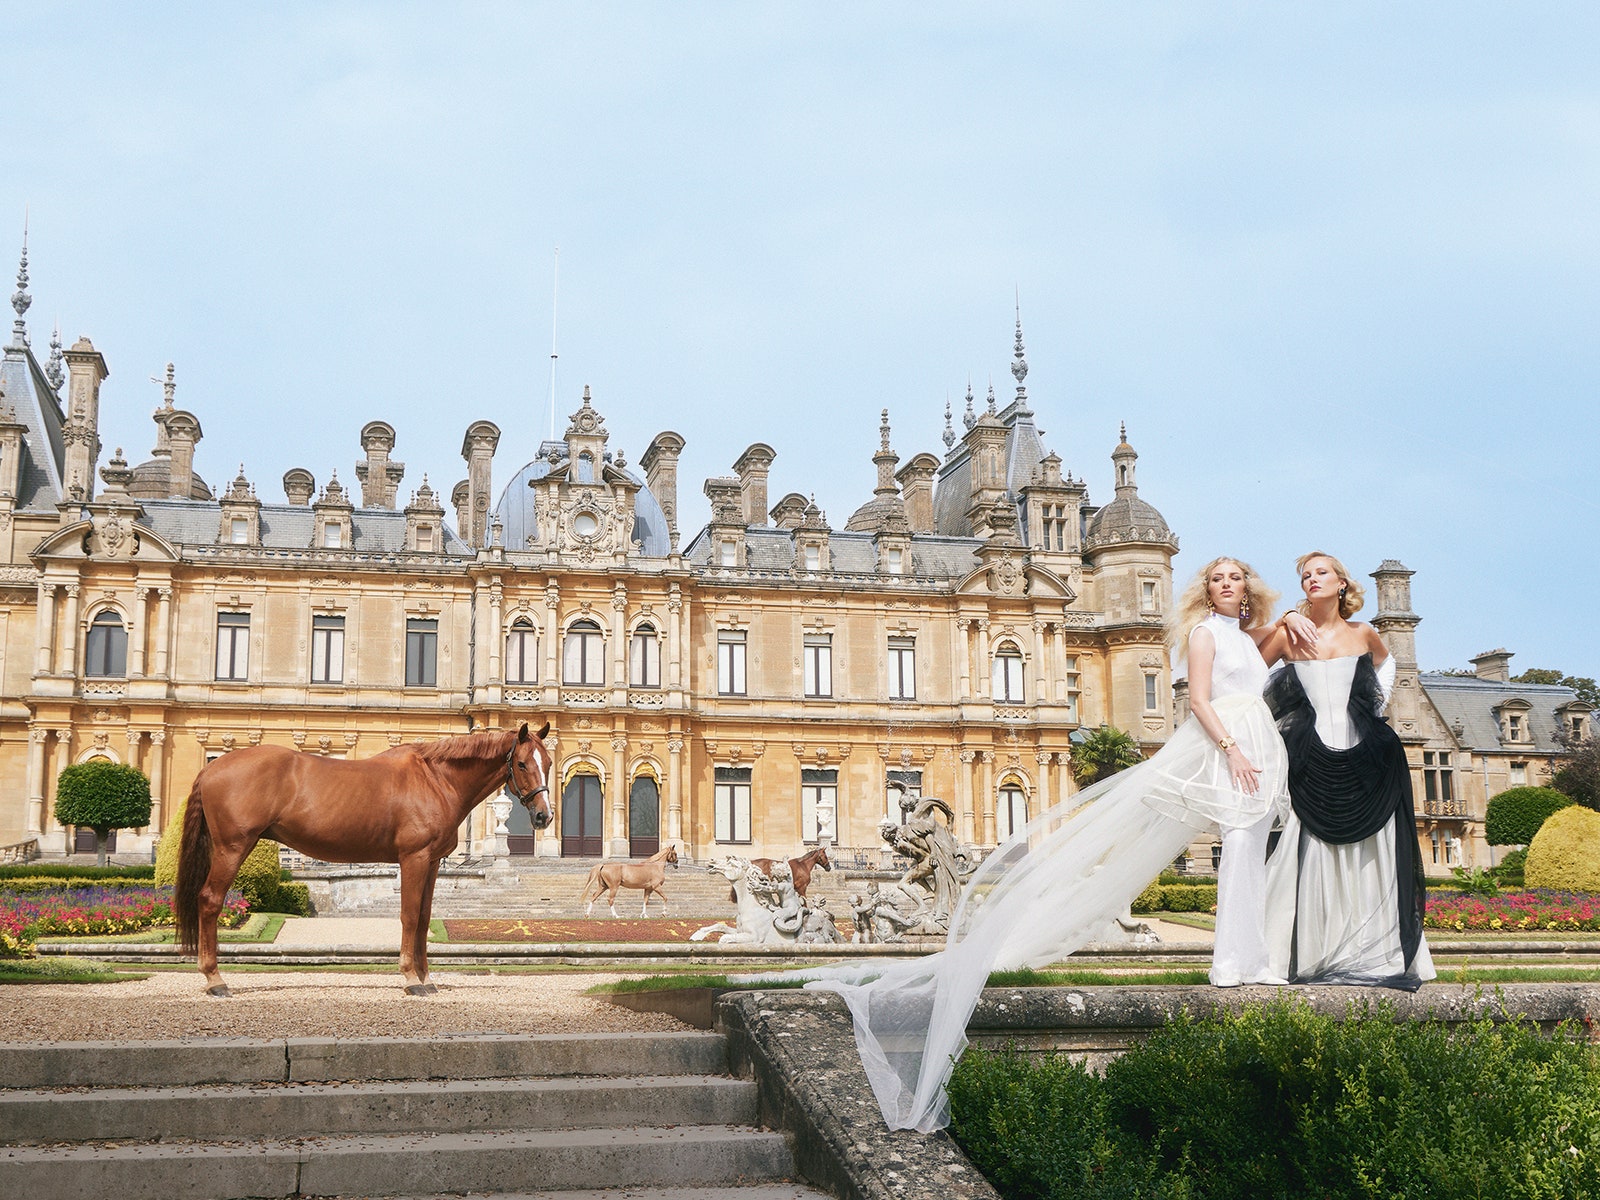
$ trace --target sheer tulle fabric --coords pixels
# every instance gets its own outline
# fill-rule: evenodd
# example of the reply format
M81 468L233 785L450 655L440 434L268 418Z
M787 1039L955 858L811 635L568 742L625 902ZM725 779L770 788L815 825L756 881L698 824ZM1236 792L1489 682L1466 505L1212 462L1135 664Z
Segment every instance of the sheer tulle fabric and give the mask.
M1229 792L1225 759L1195 722L1188 722L1150 759L1067 799L1039 816L986 858L964 889L944 951L916 960L848 964L807 973L814 988L838 992L849 1006L864 1067L889 1127L931 1131L949 1122L945 1083L966 1042L965 1028L991 970L1045 966L1106 935L1111 921L1202 831L1220 818L1231 824L1253 825L1286 796L1282 747L1263 704L1254 697L1235 696L1218 701L1216 706L1240 743L1251 737L1249 754L1263 776L1255 797Z

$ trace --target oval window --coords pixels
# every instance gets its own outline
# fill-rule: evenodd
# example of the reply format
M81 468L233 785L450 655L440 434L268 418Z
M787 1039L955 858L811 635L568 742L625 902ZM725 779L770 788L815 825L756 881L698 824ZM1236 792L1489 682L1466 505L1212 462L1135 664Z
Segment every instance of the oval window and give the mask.
M599 522L595 515L589 512L581 512L575 516L573 523L574 532L580 537L587 538L593 538L599 531Z

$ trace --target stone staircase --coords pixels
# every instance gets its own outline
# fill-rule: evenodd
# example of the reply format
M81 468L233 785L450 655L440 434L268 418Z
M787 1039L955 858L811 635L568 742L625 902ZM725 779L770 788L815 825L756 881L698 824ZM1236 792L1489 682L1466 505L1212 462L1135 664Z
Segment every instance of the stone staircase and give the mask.
M680 1200L826 1200L823 1194L795 1181L795 1162L782 1135L757 1126L757 1084L730 1077L726 1043L719 1034L476 1035L428 1039L283 1040L197 1039L169 1042L0 1045L0 1196L45 1200L222 1200L232 1197L522 1195L561 1200L645 1195Z
M442 919L542 918L569 919L584 916L584 904L579 903L593 860L513 859L511 872L445 866L436 889L432 916ZM732 921L735 914L726 879L702 866L687 863L676 869L668 868L664 885L669 917ZM400 907L396 868L372 868L372 876L360 890L320 888L314 876L301 876L311 883L319 915L399 916ZM854 871L838 868L831 872L816 871L812 876L808 899L823 898L837 920L847 920L851 912L846 898L851 888L864 887ZM618 917L639 917L643 892L624 888L617 899ZM650 917L662 916L661 904L652 897L649 907ZM608 916L607 908L597 904L593 916Z

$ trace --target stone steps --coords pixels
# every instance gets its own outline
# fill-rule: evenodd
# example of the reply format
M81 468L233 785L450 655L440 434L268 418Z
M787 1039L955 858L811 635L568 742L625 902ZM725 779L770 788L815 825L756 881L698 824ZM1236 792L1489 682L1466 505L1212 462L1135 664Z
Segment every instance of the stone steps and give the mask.
M167 1043L0 1045L0 1190L30 1200L331 1196L410 1196L473 1193L530 1195L530 1186L591 1197L627 1189L688 1200L811 1200L821 1195L792 1181L796 1167L783 1137L758 1127L756 1084L728 1076L726 1043L718 1034L486 1035L427 1039L188 1039Z

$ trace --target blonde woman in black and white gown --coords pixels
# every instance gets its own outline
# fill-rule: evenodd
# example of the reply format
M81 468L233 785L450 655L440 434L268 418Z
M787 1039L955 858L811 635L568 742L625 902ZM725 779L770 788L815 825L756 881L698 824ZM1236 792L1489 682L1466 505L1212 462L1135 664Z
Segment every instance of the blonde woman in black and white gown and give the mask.
M1265 841L1264 826L1285 795L1286 759L1275 726L1258 693L1266 670L1249 631L1239 630L1241 605L1249 591L1253 624L1272 598L1244 564L1226 558L1209 564L1192 585L1191 620L1172 631L1190 648L1192 693L1198 672L1207 664L1204 701L1153 757L1063 800L1030 822L987 857L962 890L944 950L920 959L848 964L804 973L813 987L839 992L852 1011L859 1054L888 1126L931 1131L949 1122L945 1083L966 1042L965 1028L991 970L1056 963L1094 939L1194 838L1218 827L1245 831L1252 843ZM1260 929L1241 912L1238 961L1222 968L1221 983L1263 978Z

